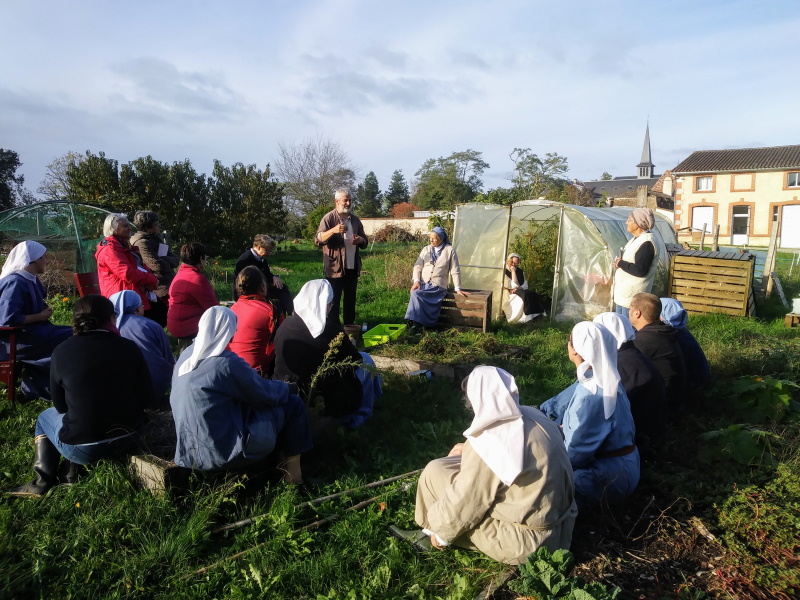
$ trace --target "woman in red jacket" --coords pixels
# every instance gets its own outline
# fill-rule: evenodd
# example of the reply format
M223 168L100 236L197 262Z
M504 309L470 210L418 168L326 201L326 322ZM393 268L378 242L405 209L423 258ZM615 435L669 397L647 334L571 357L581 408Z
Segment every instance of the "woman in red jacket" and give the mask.
M174 337L178 339L180 351L190 344L198 332L200 318L207 309L220 304L213 289L203 272L207 259L204 245L197 243L188 243L181 248L180 255L182 263L169 288L169 295L170 299L167 320L167 330Z
M95 256L97 264L98 278L101 294L107 298L116 293L125 290L132 290L138 293L146 310L150 310L150 300L155 301L155 296L152 292L158 284L157 278L144 263L137 248L130 244L132 226L124 214L110 214L106 217L103 227L105 238L98 246Z
M271 300L267 298L267 285L266 280L260 269L255 266L247 266L239 273L236 280L236 286L239 296L237 301L231 308L237 317L238 325L234 336L229 345L229 349L243 359L263 376L270 377L274 369L275 351L273 342L276 329L283 320L282 310L277 310Z

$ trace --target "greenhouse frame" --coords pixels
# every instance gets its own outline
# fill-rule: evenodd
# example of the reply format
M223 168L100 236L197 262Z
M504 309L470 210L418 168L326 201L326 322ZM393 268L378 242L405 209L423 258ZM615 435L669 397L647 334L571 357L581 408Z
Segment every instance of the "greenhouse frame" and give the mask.
M590 319L600 313L615 309L611 295L614 260L631 237L626 228L625 222L633 207L594 208L539 200L527 200L508 206L480 203L457 205L454 227L453 244L459 256L463 288L491 290L493 294L492 319L498 318L507 293L503 286L505 259L516 237L528 230L529 222L558 222L557 243L550 318L557 321L574 321ZM652 232L657 246L658 264L652 292L662 297L666 292L669 273L669 257L665 244L678 244L672 224L656 213L656 224Z

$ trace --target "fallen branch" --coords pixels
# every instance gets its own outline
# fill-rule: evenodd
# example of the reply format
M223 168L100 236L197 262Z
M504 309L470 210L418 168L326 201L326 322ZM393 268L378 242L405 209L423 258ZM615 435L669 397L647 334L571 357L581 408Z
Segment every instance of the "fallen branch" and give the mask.
M346 490L333 494L321 497L299 504L298 509L314 506L323 502L335 499L363 489L369 489L379 487L413 475L421 473L422 468L414 471L395 476L366 484L362 486ZM248 525L260 518L267 516L267 514L262 514L256 516L221 526L213 530L211 534L216 534Z

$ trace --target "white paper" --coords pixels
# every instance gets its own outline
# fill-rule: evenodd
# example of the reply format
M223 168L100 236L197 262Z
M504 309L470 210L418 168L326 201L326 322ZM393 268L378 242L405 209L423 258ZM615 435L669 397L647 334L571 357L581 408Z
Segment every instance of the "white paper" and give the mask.
M158 252L158 257L162 257L166 256L169 250L169 248L167 244L159 243Z

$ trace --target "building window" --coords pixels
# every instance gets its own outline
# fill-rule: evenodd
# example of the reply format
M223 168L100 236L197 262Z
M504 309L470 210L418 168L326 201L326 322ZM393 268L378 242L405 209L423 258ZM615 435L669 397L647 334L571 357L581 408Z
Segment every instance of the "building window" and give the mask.
M706 176L702 177L695 177L696 185L696 191L712 191L712 176Z
M778 221L779 213L779 206L774 206L773 209L772 215L772 219L773 223Z
M787 174L787 187L800 187L800 172L792 172Z

